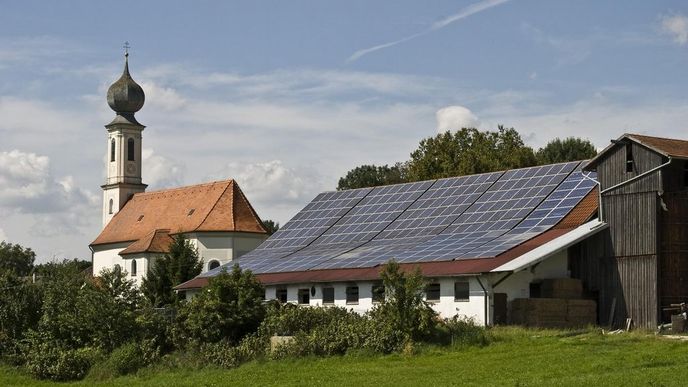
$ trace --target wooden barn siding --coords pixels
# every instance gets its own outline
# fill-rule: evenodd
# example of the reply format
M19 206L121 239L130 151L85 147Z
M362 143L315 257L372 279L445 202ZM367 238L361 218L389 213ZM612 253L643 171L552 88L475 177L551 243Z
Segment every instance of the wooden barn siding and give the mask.
M640 145L633 143L634 172L626 172L626 153L624 145L619 145L611 149L609 154L599 161L597 168L597 175L603 190L623 182L660 165L664 162L662 156ZM610 192L615 194L640 192L657 191L661 190L661 183L660 174L654 173Z
M656 255L658 251L658 194L653 191L628 194L605 194L602 198L604 219L610 226L610 233L613 256L619 257L643 255Z
M570 253L570 266L572 277L582 279L590 297L597 298L599 322L604 325L609 325L610 310L615 298L617 302L611 326L622 327L627 317L633 318L635 326L652 329L657 327L659 314L659 290L658 286L659 254L659 231L660 223L658 191L662 191L662 179L659 173L653 173L645 177L604 194L602 198L602 219L610 225L609 229L573 247ZM626 152L624 144L610 150L608 155L598 163L597 172L603 190L628 180L663 163L664 157L638 144L633 144L634 172L626 172Z
M661 222L660 261L659 269L660 297L660 304L663 308L673 303L688 302L688 192L669 192L664 194L662 198L668 211L662 211ZM665 319L669 318L668 313L663 313Z
M569 263L572 277L582 280L588 297L595 299L598 303L598 322L604 326L610 325L615 328L623 327L627 317L632 318L636 327L652 329L656 328L658 311L657 298L657 260L656 255L648 255L628 257L615 257L611 255L611 241L610 234L606 230L572 247L569 254L570 258ZM616 299L613 321L609 321L611 308Z

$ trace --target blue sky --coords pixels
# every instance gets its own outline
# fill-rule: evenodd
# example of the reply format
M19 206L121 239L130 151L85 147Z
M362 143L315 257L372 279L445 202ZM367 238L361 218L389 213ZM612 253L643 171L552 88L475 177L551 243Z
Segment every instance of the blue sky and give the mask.
M99 233L106 123L114 116L105 103L105 91L121 72L123 41L131 42L131 74L146 89L147 103L137 116L144 125L144 180L154 189L235 177L262 217L285 222L319 191L335 188L338 177L362 163L389 163L405 160L418 141L441 130L470 125L493 130L499 123L517 128L530 145L538 147L554 137L574 135L590 139L600 148L625 131L684 138L688 109L686 67L688 59L688 3L677 1L536 1L532 0L412 1L270 1L220 2L128 1L110 2L78 1L54 2L0 1L0 238L35 248L42 260L76 256L89 259L87 244ZM365 50L397 41L379 50Z

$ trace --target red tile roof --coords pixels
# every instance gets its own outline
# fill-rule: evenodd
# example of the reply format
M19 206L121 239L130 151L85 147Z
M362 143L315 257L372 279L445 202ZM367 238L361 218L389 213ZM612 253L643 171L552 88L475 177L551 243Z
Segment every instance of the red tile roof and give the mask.
M136 241L151 235L155 230L166 229L172 234L208 231L243 232L268 234L258 216L235 181L226 180L192 186L135 194L112 219L91 245Z
M137 253L165 253L169 252L169 245L173 242L173 238L169 234L170 229L165 229L161 230L154 230L146 236L133 243L118 254L122 256Z

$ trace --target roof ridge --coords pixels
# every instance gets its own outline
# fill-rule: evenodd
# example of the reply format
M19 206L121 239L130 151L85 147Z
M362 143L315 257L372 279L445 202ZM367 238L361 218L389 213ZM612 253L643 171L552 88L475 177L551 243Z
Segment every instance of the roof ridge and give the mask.
M220 180L209 182L190 185L171 188L163 189L152 191L137 193L133 196L141 197L142 196L146 196L175 191L188 190L186 189L215 185L223 183L229 183L235 180L233 179L228 179L224 180Z

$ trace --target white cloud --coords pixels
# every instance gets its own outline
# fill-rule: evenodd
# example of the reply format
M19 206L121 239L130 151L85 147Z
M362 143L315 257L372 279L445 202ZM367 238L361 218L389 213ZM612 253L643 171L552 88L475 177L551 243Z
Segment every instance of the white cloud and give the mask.
M272 218L283 223L291 217L299 209L325 188L316 172L305 169L297 169L287 166L280 160L272 160L270 161L244 164L233 162L228 164L213 176L217 179L223 179L232 178L238 183L242 190L261 216L265 218Z
M684 15L680 14L675 14L673 15L666 15L661 18L661 28L664 33L672 36L673 40L680 45L685 45L688 41L688 17Z
M151 148L144 148L142 151L142 178L144 183L148 184L150 188L155 189L177 187L183 185L185 170L185 165L181 162L177 160L173 160L157 154Z
M456 106L448 106L441 109L436 112L437 128L437 132L444 132L448 130L459 130L463 128L477 128L480 123L477 117L467 108L458 105Z
M156 82L148 81L143 81L139 83L145 91L146 102L145 106L148 108L157 108L166 111L174 111L182 108L186 105L186 101L174 88L160 86Z
M97 198L90 191L77 188L71 175L60 179L53 178L50 172L50 161L48 157L16 150L0 152L0 207L12 209L26 213L41 214L63 211L75 205L90 204L96 204Z

